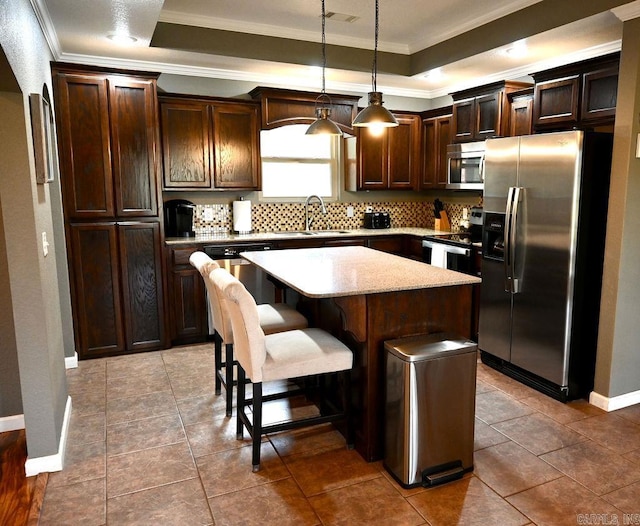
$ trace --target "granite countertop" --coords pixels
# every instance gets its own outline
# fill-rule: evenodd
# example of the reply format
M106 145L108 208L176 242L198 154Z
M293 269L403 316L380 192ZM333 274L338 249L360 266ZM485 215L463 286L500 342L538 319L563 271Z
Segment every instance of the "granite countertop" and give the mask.
M315 298L348 296L430 288L477 284L481 283L481 279L474 276L436 267L406 258L360 246L308 248L267 251L241 252L241 256L305 296Z
M312 230L312 235L299 231L258 232L247 234L235 234L231 233L214 235L198 235L189 238L181 237L166 238L164 243L168 246L195 244L217 244L266 241L275 241L289 239L339 238L399 235L412 235L418 237L423 237L429 235L449 233L446 231L440 231L429 228L406 227L402 228L375 229L331 230Z

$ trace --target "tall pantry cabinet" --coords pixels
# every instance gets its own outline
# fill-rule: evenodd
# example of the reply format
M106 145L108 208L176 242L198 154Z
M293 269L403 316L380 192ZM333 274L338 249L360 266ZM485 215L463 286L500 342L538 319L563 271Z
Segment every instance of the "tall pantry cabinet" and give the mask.
M80 359L159 349L165 346L163 280L162 275L160 203L156 75L99 70L64 64L54 64L53 71L62 192L71 286L76 346Z

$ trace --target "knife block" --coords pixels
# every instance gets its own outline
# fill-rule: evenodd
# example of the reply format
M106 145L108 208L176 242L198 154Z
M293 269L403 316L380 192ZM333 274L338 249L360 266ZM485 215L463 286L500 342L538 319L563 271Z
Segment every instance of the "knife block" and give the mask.
M435 221L435 230L442 231L450 231L450 223L446 212L444 210L440 212L440 219L436 218Z

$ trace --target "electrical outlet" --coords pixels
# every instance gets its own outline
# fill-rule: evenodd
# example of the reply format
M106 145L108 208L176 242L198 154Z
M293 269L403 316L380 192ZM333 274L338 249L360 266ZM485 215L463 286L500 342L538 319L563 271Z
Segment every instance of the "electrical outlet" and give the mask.
M353 206L347 206L346 211L347 217L351 218L354 217L354 210Z
M207 221L213 221L214 217L214 212L212 208L207 207L205 208L204 209L204 220Z

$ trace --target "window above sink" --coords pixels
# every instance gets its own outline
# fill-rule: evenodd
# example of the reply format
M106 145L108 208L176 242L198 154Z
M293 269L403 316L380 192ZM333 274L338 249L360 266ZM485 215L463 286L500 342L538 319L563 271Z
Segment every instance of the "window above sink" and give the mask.
M341 138L337 136L305 135L308 125L298 124L261 131L262 187L260 198L262 202L299 201L312 194L320 195L327 201L336 200L339 176Z

